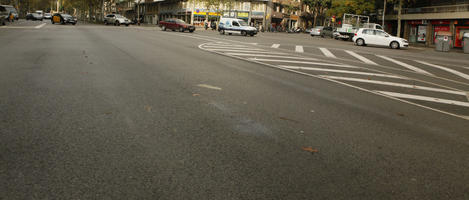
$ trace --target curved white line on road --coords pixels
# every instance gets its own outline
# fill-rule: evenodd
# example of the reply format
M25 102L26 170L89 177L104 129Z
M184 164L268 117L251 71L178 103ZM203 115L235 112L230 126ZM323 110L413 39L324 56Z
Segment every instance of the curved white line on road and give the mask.
M332 66L346 68L352 68L356 69L361 67L352 66L350 65L340 64L333 64L329 63L311 62L304 61L290 60L281 60L269 59L251 58L247 58L250 60L260 61L271 62L292 63L302 64L315 65L328 66Z
M228 53L226 54L239 56L256 57L264 57L281 58L294 59L303 60L318 61L318 59L312 58L305 58L301 57L287 56L275 55L257 54L253 54L235 53Z
M432 67L440 69L456 75L466 79L469 80L469 75L463 73L456 70L451 69L446 67L441 66L429 63L422 61L416 60L414 61L431 67Z

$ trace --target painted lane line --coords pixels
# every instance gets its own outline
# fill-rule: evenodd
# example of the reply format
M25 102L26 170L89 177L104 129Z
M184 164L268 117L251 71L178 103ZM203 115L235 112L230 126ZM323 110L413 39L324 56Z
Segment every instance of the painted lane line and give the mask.
M378 55L376 55L376 56L386 60L394 63L411 70L416 72L419 73L431 76L435 76L434 75L426 71L421 69L408 64L391 58L386 56Z
M256 54L252 54L234 53L228 53L226 54L238 56L262 57L282 58L291 59L308 60L314 61L318 61L318 59L312 58L305 58L301 57L287 56L274 55Z
M211 43L212 44L207 44L204 46L213 46L228 47L250 47L245 45L228 44L223 44Z
M379 65L378 64L358 54L352 51L346 50L345 51L345 52L354 57L367 64L375 65Z
M331 54L333 53L328 50L329 49L323 48L319 48L322 53L327 57L332 58L338 58L333 54Z
M332 72L337 73L352 74L363 75L379 77L391 78L408 80L408 78L399 76L383 74L372 73L364 72L353 71L343 70L328 69L320 68L302 67L294 66L290 66L280 65L280 67L282 67L290 69L295 69L306 70L317 71Z
M277 55L287 55L289 54L277 52L260 51L251 51L237 50L221 49L204 49L209 51L226 52L231 52L248 53L261 53Z
M416 60L414 61L431 67L432 67L440 69L456 75L466 79L469 80L469 75L467 74L465 74L456 70L451 69L446 67L441 66L429 63L422 61Z
M46 23L44 23L39 25L38 25L33 28L39 29L46 25Z
M302 61L290 60L285 60L267 59L253 58L249 58L247 59L256 61L273 62L290 63L305 64L312 65L329 66L339 67L346 68L352 68L356 69L360 67L358 67L348 65L344 65L327 63L313 62Z
M446 104L461 106L465 107L469 107L469 103L465 102L451 100L445 99L441 99L432 97L416 95L405 94L392 92L382 91L374 91L385 95L386 95L398 98L410 99L417 100L432 102Z
M270 47L273 48L279 48L280 46L280 44L274 44Z
M304 52L303 46L299 45L296 45L295 50L295 52L302 53Z
M465 92L436 88L421 86L412 85L399 83L390 82L382 81L371 80L354 78L331 76L323 75L323 77L324 77L337 80L349 81L367 83L382 85L397 87L407 88L414 89L423 90L427 91L444 93L451 94L460 95L464 96L467 94Z
M222 88L206 84L199 84L196 86L205 88L209 89L218 90L222 90Z

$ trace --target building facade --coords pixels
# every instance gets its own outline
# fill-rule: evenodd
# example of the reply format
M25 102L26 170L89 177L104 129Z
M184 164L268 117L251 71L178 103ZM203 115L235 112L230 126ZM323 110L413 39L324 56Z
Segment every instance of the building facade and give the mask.
M401 11L401 35L412 43L420 43L430 47L435 44L436 37L439 33L448 32L452 35L453 43L453 47L462 47L461 39L464 33L469 32L469 0L417 0L414 2L404 6ZM398 18L397 9L391 9L397 6L393 5L386 14L385 19L385 27L387 31L397 34L397 20Z

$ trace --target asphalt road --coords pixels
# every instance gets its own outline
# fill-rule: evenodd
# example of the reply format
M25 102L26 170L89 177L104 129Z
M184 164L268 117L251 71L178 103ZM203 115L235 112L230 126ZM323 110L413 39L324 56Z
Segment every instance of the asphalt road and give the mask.
M372 47L358 48L349 43L299 34L295 35L264 33L254 37L228 36L209 31L197 31L193 34L164 31L151 27L122 27L91 25L53 25L47 22L21 22L0 28L0 160L0 196L4 199L391 199L469 199L469 112L467 94L469 82L463 75L469 73L462 54L443 54L421 49L395 50ZM376 64L357 59L357 54Z

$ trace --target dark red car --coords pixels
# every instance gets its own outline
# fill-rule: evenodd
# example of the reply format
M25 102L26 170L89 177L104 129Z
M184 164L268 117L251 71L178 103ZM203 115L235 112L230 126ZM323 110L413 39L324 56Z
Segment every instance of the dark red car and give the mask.
M182 32L186 31L193 32L195 31L195 26L188 24L182 20L178 19L174 19L170 18L172 19L167 19L163 21L160 21L159 25L163 31L167 31L165 30L169 29L173 31L179 30L178 31Z

